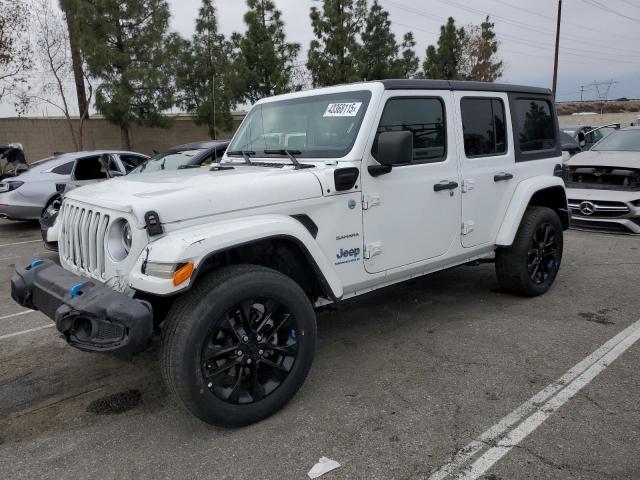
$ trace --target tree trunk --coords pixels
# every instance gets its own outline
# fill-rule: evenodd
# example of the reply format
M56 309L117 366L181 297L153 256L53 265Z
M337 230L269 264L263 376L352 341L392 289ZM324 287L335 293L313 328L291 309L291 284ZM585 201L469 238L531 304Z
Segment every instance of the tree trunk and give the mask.
M77 27L75 19L73 15L65 12L65 17L67 24L74 77L78 103L79 116L85 115L85 119L89 119L89 114L88 109L89 107L85 88L84 77L81 54L79 44Z
M123 149L128 151L132 151L130 139L129 130L128 126L121 126L121 144Z

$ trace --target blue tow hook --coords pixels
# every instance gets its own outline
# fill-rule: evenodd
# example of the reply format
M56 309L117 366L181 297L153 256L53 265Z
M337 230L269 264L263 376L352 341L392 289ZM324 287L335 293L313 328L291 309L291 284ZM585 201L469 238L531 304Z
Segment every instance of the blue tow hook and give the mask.
M81 294L81 288L86 285L84 284L86 283L80 283L73 285L70 290L70 294L71 298L76 298L77 296Z
M29 269L31 269L40 265L45 261L41 259L33 259L31 263Z

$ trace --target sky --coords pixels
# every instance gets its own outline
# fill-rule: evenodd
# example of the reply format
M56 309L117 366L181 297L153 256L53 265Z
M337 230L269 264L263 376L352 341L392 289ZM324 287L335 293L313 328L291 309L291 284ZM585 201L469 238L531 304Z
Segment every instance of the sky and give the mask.
M506 65L502 81L551 88L558 0L378 0L389 13L393 31L399 42L406 31L412 31L417 42L416 51L422 63L426 47L437 42L440 27L450 15L462 26L481 23L486 15L491 16L500 45L499 54ZM557 96L558 101L579 100L581 92L585 100L598 98L598 90L593 83L613 81L607 98L640 98L640 0L563 0L563 4ZM304 62L309 44L313 37L309 16L310 6L322 7L322 2L315 0L273 0L283 14L288 40L302 45L299 62ZM168 0L172 15L170 28L186 37L192 36L201 0ZM221 32L228 35L235 31L244 32L243 16L246 10L246 3L242 0L215 0ZM0 105L0 116L10 116L15 114L12 107ZM599 86L601 96L605 94L606 86Z

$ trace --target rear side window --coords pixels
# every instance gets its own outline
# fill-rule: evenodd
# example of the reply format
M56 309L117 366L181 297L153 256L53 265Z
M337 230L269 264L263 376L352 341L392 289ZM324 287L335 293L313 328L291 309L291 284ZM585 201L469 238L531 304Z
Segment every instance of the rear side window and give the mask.
M517 127L518 135L517 141L521 152L530 152L548 150L552 150L556 147L555 130L555 125L551 111L551 107L548 101L544 100L519 98L515 100L515 122Z
M73 168L74 162L75 161L72 161L58 166L52 169L51 172L54 173L62 175L70 175Z
M123 166L125 169L126 173L128 173L137 167L145 161L146 161L146 157L139 156L135 155L124 154L120 154L119 156ZM117 171L117 167L113 169Z
M430 163L444 161L446 156L445 139L445 113L442 101L436 98L425 98L403 97L389 100L385 106L376 135L372 153L375 159L377 151L377 135L383 132L392 131L410 131L413 135L413 163Z
M504 104L500 99L482 98L462 98L461 106L465 154L469 157L491 156L503 154L507 151L506 138L505 113Z

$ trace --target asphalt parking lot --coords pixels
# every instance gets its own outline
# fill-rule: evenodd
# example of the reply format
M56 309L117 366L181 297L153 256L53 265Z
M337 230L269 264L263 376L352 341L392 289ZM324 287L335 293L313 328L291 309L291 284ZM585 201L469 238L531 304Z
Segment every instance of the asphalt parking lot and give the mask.
M640 342L634 344L635 324L640 318L640 238L570 231L566 234L564 262L554 288L544 296L526 300L499 292L492 264L458 268L379 291L318 315L319 336L314 366L302 390L284 410L259 424L233 431L206 426L178 408L163 387L157 365L158 345L132 361L81 352L66 346L43 314L27 312L10 299L9 280L18 258L46 257L35 224L0 222L0 478L137 478L302 479L321 455L336 460L343 466L321 478L412 479L434 477L504 479L640 479L640 373ZM492 428L509 434L505 441L485 433ZM551 396L533 397L543 390Z

